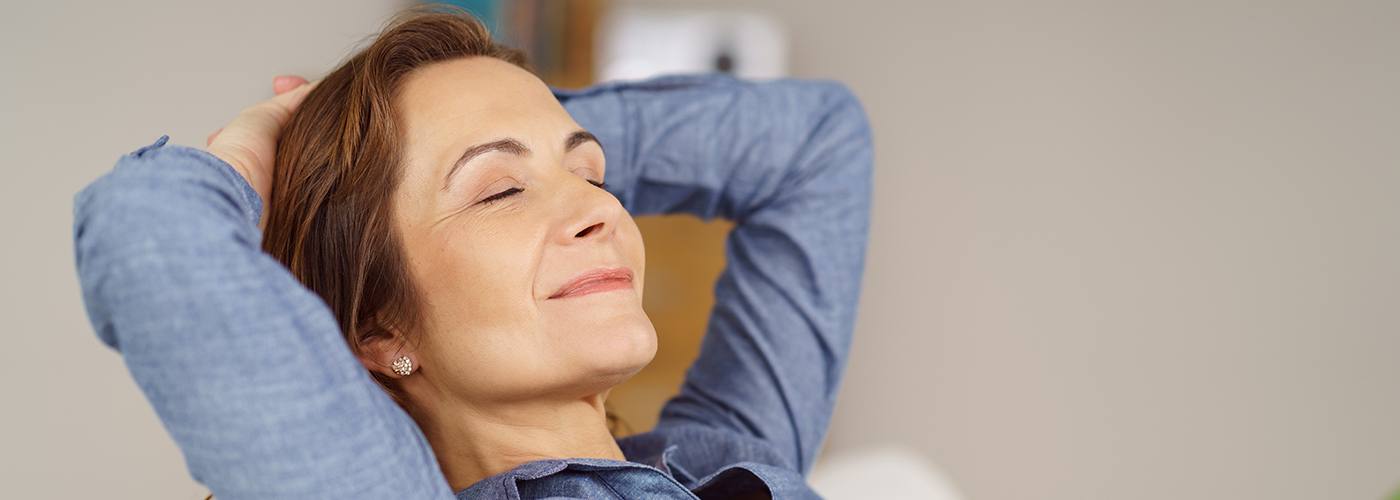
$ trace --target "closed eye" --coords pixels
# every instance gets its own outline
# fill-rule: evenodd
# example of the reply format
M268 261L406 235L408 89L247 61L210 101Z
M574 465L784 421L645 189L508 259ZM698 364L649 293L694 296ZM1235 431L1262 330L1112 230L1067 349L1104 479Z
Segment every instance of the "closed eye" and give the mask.
M513 187L490 196L482 200L477 204L488 204L501 199L523 192L523 188ZM597 182L589 180L588 182L593 185L600 188L606 188L606 182L604 181Z
M523 192L523 188L513 187L506 190L490 196L482 200L477 204L488 204L495 201Z

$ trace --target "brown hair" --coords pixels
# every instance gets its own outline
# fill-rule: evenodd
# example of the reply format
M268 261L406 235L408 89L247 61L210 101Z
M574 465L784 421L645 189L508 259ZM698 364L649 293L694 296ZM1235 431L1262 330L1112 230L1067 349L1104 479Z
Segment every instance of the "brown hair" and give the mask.
M403 333L416 332L423 322L417 294L409 275L392 220L392 196L400 181L401 138L393 99L403 79L413 70L437 62L471 56L494 57L529 69L521 52L495 43L485 26L466 12L439 6L406 10L389 21L375 40L323 78L290 117L278 140L263 249L281 262L300 281L329 305L353 353L360 354L363 340L384 333L390 328ZM375 373L375 380L402 406L405 402L387 377Z
M522 52L495 42L483 24L464 10L438 5L409 9L390 20L375 40L323 78L290 117L278 140L263 248L330 307L352 352L359 354L364 340L393 329L413 342L424 318L401 251L401 242L392 223L392 198L400 179L401 140L397 111L392 105L397 88L410 72L433 63L471 56L493 57L530 70ZM373 372L374 380L402 407L407 401L388 377ZM620 420L609 411L609 428L616 436Z

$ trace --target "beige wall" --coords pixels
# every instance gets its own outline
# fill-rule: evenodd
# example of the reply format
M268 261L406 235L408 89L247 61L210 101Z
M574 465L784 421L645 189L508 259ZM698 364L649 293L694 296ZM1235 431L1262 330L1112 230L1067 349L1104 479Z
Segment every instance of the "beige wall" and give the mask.
M0 114L0 165L6 179L0 183L0 211L5 235L0 262L0 317L4 321L6 359L0 363L0 378L5 381L4 421L0 421L0 498L202 499L207 491L189 479L180 454L122 364L121 358L97 340L82 308L73 262L71 236L72 196L89 181L111 168L118 157L167 133L179 144L203 146L205 137L244 107L267 96L273 73L325 71L397 9L397 2L292 1L288 2L13 2L0 7Z
M868 106L877 139L876 211L856 347L827 452L871 442L913 443L943 465L971 499L1309 499L1376 498L1400 488L1400 99L1400 2L857 2L782 0L756 4L790 24L796 75L840 78L851 85Z
M876 213L856 349L828 444L831 454L881 442L913 444L943 465L971 499L1376 498L1400 486L1400 360L1400 201L1400 97L1400 6L1392 2L1277 2L1258 8L1241 2L1061 3L765 1L707 3L741 5L777 14L791 28L795 74L842 79L863 98L877 131ZM0 497L199 498L203 490L187 478L179 454L120 363L91 333L78 297L70 239L71 195L125 153L169 132L175 142L195 145L241 107L262 97L273 72L322 72L397 7L396 2L256 2L209 4L173 1L133 7L26 2L0 9L0 161L8 178L0 186L5 241L0 266L0 304L9 355L0 365L7 401L0 431Z

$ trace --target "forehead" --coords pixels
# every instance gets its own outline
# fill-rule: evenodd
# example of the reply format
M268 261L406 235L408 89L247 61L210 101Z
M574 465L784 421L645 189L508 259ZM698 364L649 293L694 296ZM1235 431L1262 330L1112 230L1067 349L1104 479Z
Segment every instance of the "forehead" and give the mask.
M432 155L431 159L448 152L438 150L509 136L533 143L536 138L558 140L559 131L577 127L545 84L531 73L510 63L489 57L469 57L434 63L412 71L401 84L395 100L408 154L414 156Z

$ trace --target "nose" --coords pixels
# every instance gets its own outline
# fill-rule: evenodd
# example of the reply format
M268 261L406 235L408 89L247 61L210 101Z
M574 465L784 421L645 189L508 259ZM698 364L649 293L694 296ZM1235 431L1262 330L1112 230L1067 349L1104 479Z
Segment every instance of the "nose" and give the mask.
M562 229L558 234L564 244L574 244L610 238L617 224L618 218L625 213L620 204L612 195L580 178L575 177L566 190L567 194L561 197L564 201L565 206L561 213L567 214Z

